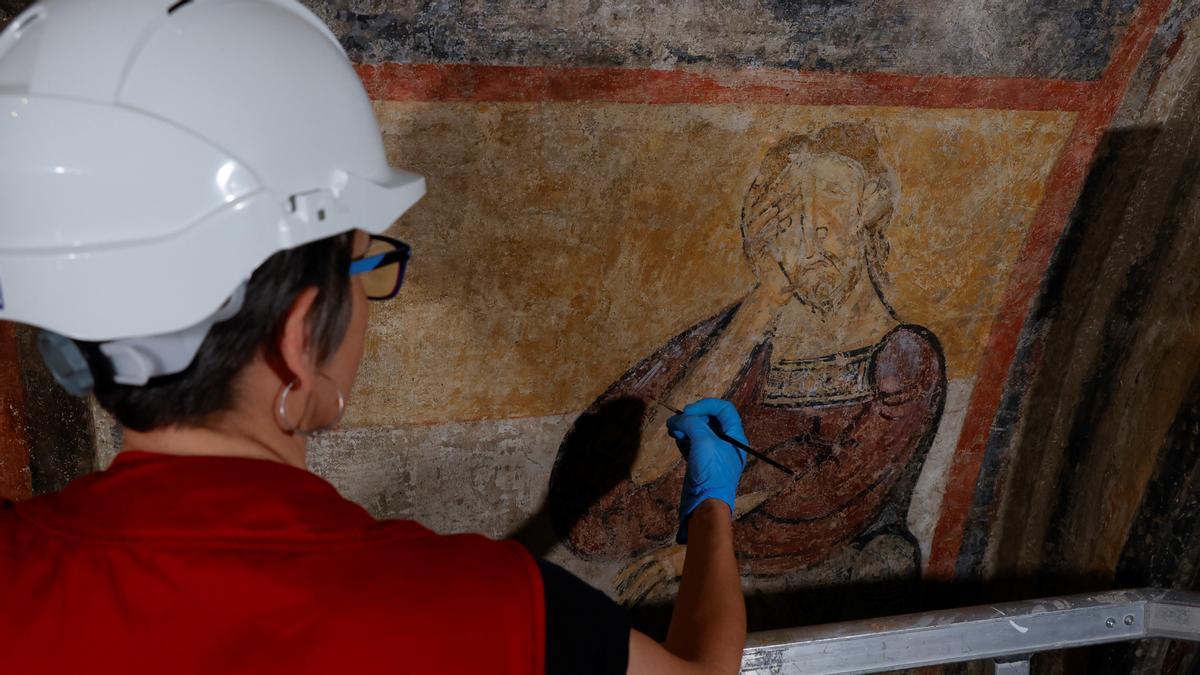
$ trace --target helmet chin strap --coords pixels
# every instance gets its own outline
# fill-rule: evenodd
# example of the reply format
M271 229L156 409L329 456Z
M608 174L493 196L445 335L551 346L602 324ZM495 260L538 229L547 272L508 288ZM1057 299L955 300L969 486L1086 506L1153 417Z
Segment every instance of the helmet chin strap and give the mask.
M115 383L141 387L154 377L182 372L190 365L212 326L236 315L244 304L246 285L243 281L220 308L207 318L189 327L170 333L117 340L98 344L98 350L107 360L107 371ZM96 375L84 352L75 341L53 332L43 331L38 339L38 347L48 367L58 383L69 393L79 396L87 395L95 387Z

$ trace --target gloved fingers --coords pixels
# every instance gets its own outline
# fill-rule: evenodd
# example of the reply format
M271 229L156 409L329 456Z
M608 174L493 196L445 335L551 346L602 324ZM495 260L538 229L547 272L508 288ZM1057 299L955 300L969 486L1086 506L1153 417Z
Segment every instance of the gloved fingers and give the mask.
M688 405L683 409L686 416L704 416L715 417L723 433L745 443L746 441L740 417L735 406L728 401L715 398L706 398Z
M667 423L668 429L672 436L678 440L686 439L691 442L695 442L708 439L719 440L714 432L708 425L708 418L704 416L699 416L687 414L675 415L668 419Z
M678 440L682 440L685 436L680 426L681 421L684 415L676 414L667 419L666 424L669 434Z
M677 447L681 454L685 459L690 461L691 457L691 453L692 441L683 427L683 418L686 416L677 414L667 419L668 435L675 440Z

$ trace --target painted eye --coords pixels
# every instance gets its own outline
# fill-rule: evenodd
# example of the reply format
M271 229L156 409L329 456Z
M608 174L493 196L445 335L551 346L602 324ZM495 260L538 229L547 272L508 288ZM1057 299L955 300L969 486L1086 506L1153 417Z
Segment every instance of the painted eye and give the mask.
M825 238L828 234L828 227L818 227L813 231L817 238Z

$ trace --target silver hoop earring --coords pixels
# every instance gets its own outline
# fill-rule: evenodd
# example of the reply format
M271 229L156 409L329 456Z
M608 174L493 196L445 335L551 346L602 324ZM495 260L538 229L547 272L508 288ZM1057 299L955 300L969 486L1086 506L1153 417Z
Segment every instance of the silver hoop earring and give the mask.
M302 429L299 423L292 423L287 414L287 398L299 381L297 377L282 388L276 400L275 413L277 425L286 433L307 437L313 434L336 426L343 417L345 409L345 398L337 382L324 373L319 372L318 376L332 382L337 393L338 401L338 411L333 421L325 425L311 429ZM302 422L308 410L311 397L305 401L305 406L301 413L300 422Z

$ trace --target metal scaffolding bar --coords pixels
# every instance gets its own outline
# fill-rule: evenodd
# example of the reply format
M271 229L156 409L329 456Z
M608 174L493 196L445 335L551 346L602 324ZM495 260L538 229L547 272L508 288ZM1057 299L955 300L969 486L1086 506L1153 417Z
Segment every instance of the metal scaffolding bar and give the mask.
M744 655L742 673L746 675L828 675L848 673L869 673L978 660L990 661L994 673L1027 673L1030 655L1041 652L1106 643L1153 638L1200 640L1200 593L1140 589L1006 603L750 634Z
M1029 675L1030 671L1030 658L1015 660L996 660L988 661L985 670L986 675Z

